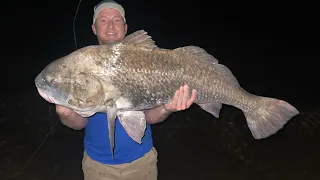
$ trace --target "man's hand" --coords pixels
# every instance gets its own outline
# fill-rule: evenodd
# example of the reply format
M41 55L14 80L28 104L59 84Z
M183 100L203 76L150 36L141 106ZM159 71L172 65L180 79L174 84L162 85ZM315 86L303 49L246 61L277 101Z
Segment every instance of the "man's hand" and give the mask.
M85 118L89 117L95 114L97 112L89 111L84 112L76 111L75 112Z
M73 112L74 114L73 110L70 109L63 106L57 105L56 106L56 111L60 118L61 117L67 117L71 115Z
M57 105L56 106L56 111L62 123L67 126L73 129L78 130L79 130L85 127L88 119L79 114L71 109L68 108L63 106ZM88 115L83 115L86 116Z
M152 124L158 123L163 121L173 112L179 111L187 109L192 105L196 98L196 90L193 90L192 93L191 97L189 97L189 87L186 85L182 86L181 86L179 90L177 90L173 99L170 103L151 109L144 111L147 123Z
M81 116L85 118L88 117L89 117L95 114L95 112L91 111L84 112L76 111L73 110L65 107L64 106L56 105L56 110L57 114L61 117L67 117L73 114L74 113L76 113Z
M192 94L190 98L189 95L189 89L188 85L183 85L185 86L181 86L179 90L177 90L173 99L170 103L163 105L163 108L168 111L175 112L175 111L179 111L187 109L192 105L196 98L196 90L192 90Z

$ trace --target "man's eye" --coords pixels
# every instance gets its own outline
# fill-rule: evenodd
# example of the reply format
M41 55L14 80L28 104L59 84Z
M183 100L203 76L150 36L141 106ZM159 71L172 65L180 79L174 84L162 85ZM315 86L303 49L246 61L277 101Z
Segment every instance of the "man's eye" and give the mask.
M113 22L119 23L123 22L121 21L123 20L118 18L113 20L115 21Z

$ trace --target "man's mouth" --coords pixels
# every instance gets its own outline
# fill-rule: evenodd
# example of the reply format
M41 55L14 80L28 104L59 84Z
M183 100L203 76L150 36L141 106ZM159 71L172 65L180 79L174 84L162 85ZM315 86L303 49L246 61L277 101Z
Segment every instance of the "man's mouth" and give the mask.
M111 32L107 32L106 35L115 35L116 33Z

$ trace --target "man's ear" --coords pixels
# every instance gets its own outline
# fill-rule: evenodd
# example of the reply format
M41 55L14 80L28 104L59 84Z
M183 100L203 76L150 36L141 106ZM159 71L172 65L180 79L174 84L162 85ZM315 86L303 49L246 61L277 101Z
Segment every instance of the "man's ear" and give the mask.
M127 30L128 28L127 24L125 24L125 34L127 34Z
M95 24L92 24L92 30L95 35L96 35L96 31Z

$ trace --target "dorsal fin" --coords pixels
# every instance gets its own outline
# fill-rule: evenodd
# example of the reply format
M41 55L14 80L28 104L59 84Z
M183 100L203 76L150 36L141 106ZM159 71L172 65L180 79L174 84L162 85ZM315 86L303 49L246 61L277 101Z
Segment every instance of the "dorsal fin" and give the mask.
M220 76L221 77L227 81L237 86L240 86L239 83L236 78L232 73L229 68L223 65L218 63L218 60L211 55L212 54L207 53L204 49L197 46L184 46L186 47L182 47L174 49L176 51L182 51L186 53L190 53L194 55L195 55L201 59L206 61L210 63L208 64L211 65Z
M142 30L138 30L131 34L130 34L124 38L121 44L134 45L134 46L143 47L149 49L153 49L158 48L158 47L152 39L152 37L148 35L146 31Z
M204 50L204 49L197 46L184 46L186 47L182 47L174 49L176 51L184 51L184 52L193 54L204 60L206 60L211 63L218 63L218 60Z
M220 64L212 64L212 65L217 73L219 73L220 77L224 78L224 79L230 83L240 87L239 83L238 81L229 68L224 65Z

